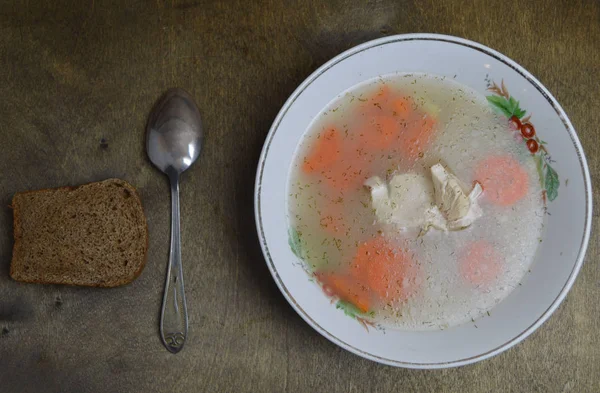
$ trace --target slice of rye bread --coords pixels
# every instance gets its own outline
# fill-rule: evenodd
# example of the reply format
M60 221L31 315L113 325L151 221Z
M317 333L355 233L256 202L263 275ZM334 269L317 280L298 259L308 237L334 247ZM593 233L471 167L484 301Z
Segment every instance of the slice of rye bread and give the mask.
M145 265L148 245L147 225L140 198L135 188L125 181L117 179L109 179L76 187L66 187L18 193L13 197L12 205L14 217L14 245L10 273L13 280L36 283L108 287L120 286L131 282L140 275Z

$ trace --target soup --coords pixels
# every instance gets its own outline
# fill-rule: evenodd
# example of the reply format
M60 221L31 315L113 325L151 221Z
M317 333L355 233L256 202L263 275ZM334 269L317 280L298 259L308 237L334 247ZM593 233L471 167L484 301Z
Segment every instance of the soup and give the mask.
M410 330L442 329L468 322L487 314L520 283L531 267L542 233L545 210L537 167L520 135L505 117L493 111L483 96L451 79L427 74L397 74L359 85L337 98L313 121L297 151L291 169L288 197L291 245L327 296L337 299L342 307L370 323Z

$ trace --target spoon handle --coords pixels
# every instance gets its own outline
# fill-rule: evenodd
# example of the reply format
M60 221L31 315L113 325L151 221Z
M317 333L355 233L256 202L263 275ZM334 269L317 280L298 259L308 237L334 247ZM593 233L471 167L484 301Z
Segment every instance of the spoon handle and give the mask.
M180 215L179 196L179 176L169 176L171 183L171 199L172 205L171 228L171 245L170 254L162 306L160 326L160 332L163 343L168 350L173 353L178 353L182 348L187 338L188 328L188 320L181 257Z

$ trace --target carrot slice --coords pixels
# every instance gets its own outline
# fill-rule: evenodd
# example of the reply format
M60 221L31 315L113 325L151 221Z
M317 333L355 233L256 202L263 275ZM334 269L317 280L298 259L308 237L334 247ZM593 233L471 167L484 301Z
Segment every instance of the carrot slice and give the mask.
M372 100L382 104L387 104L392 94L391 90L387 84L381 84L377 91L372 99Z
M391 89L385 84L381 84L374 94L361 101L363 101L360 106L364 113L367 115L381 114L388 110L392 94Z
M344 192L352 190L358 190L362 188L364 182L370 175L369 169L371 165L369 161L370 155L365 146L357 140L348 143L337 161L327 170L321 172L330 186L339 191Z
M369 122L362 126L362 130L359 135L359 139L363 145L371 151L384 149L390 147L397 139L400 131L400 127L396 118L392 116L379 115L371 118Z
M357 108L357 114L366 119L372 118L374 116L392 116L398 120L405 121L410 118L414 111L413 101L410 97L404 96L392 91L388 85L384 84L378 88L374 94L365 98L359 98L360 103Z
M518 161L510 156L492 156L480 162L475 172L475 180L481 184L484 190L484 195L488 200L497 205L504 206L509 206L514 204L523 198L527 194L529 183L528 174Z
M502 261L500 256L492 245L486 241L480 240L468 245L459 252L459 270L463 278L470 283L478 287L486 287L495 281L501 271Z
M406 97L400 97L393 100L391 106L392 111L394 116L397 116L403 119L408 119L412 113L412 103L410 99Z
M417 292L419 286L419 282L418 278L419 274L417 266L409 255L402 250L396 249L383 238L378 238L364 243L359 246L351 268L351 274L359 280L366 283L380 298L386 301L405 300Z
M342 300L350 302L362 312L367 312L370 307L370 290L356 279L352 276L332 273L317 273L316 275L318 279L323 285L325 293L329 295L334 294L338 296Z
M435 134L437 121L431 116L426 115L424 116L420 116L408 123L405 129L401 131L399 139L399 149L404 157L410 160L415 160L421 156L424 151L426 151L432 141Z
M339 159L341 146L342 143L340 134L335 128L331 128L320 134L308 155L305 157L302 169L306 173L312 173L316 171L321 171L329 167Z

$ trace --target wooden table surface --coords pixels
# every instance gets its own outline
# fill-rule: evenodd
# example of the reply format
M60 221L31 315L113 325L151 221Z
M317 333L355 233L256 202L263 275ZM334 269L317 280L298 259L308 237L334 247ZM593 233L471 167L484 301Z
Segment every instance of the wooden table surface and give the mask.
M253 214L253 185L258 156L272 120L295 87L321 64L346 49L374 38L400 33L431 32L450 34L481 42L509 56L537 76L559 100L578 132L588 157L593 183L600 181L599 139L600 109L600 3L596 1L439 1L401 0L379 1L282 1L74 1L0 0L0 205L7 206L14 191L82 183L114 176L126 179L139 188L148 217L150 240L148 265L139 279L129 286L107 290L19 284L8 279L12 242L12 214L8 208L0 209L0 392L35 392L341 392L600 392L600 282L598 234L594 231L583 269L567 299L547 323L518 346L488 361L454 370L416 371L383 366L348 353L314 332L288 305L271 278L257 242ZM154 101L167 88L177 86L189 90L198 102L208 134L201 160L186 175L182 185L183 255L192 334L184 350L174 357L164 349L158 337L157 326L169 244L169 192L166 178L149 164L144 149L145 120Z

